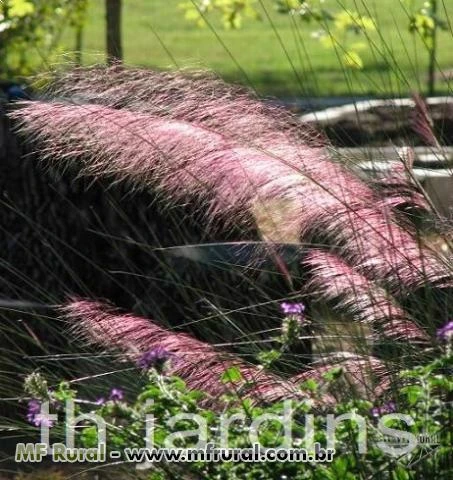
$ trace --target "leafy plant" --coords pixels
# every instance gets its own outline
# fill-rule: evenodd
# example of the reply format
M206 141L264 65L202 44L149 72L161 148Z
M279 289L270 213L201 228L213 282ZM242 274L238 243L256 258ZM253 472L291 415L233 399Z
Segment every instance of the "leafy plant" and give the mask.
M448 479L449 459L452 453L451 422L448 399L453 391L453 383L449 377L452 366L452 356L445 353L433 361L403 372L395 381L395 389L403 386L390 402L374 405L358 398L336 404L330 412L337 417L351 412L366 419L367 447L365 454L357 450L360 437L356 422L347 420L337 426L335 437L336 453L331 463L275 462L243 463L202 461L184 464L184 470L208 478L234 479L239 478L271 480L291 475L296 478L323 480L364 479L377 475L385 480L425 478L434 468L438 479ZM203 405L206 394L188 389L181 379L167 375L150 363L146 373L146 382L138 393L128 398L111 394L109 399L98 401L77 398L76 414L91 412L101 416L107 423L107 444L109 449L140 448L144 446L143 433L146 415L152 415L154 428L151 442L147 448L164 447L170 437L179 448L193 448L200 439L194 425L187 421L173 422L172 418L188 418L187 414L198 415L206 424L210 442L217 446L221 446L222 417L243 418L243 422L234 422L228 425L228 448L251 448L249 424L263 415L276 419L284 418L286 404L277 402L268 406L256 404L244 399L233 390L212 408ZM292 446L308 447L306 433L306 415L314 413L314 441L326 446L326 427L323 412L314 412L307 401L293 401L291 414ZM418 439L419 444L408 453L397 456L389 453L391 448L377 422L386 413L389 419L384 422L387 427L398 428ZM270 421L264 424L259 433L260 444L264 447L278 447L282 441L282 423ZM77 430L77 445L89 448L97 446L97 428L87 425ZM151 478L159 471L164 479L180 478L179 465L171 466L164 463L153 463ZM341 369L325 376L333 388L343 375ZM225 380L236 382L240 374L230 368L220 376ZM395 411L411 416L410 428L391 415ZM309 387L313 394L321 387L314 380ZM395 446L397 453L404 442ZM189 430L190 434L176 435Z
M209 0L207 1L186 1L179 4L179 7L185 11L185 18L190 21L194 21L198 26L203 27L206 25L204 16L211 13L218 13L221 15L223 24L226 28L231 29L240 28L244 17L258 19L259 15L255 8L257 0L239 0L235 1L225 0Z
M378 28L376 20L372 17L347 8L341 5L337 9L331 6L327 0L275 0L276 8L279 12L300 20L307 24L320 27L312 33L327 48L333 49L345 67L362 70L365 65L360 52L373 45L370 35ZM439 0L400 0L405 6L409 18L408 27L409 31L420 36L428 53L427 94L435 95L435 78L437 58L437 35L439 30L448 30L448 22L442 19L440 13ZM196 21L199 26L205 25L207 15L213 13L220 12L224 26L228 28L240 28L242 24L242 18L244 14L250 18L260 19L257 2L251 1L239 2L235 0L208 0L198 1L194 0L181 4L187 20Z
M372 32L375 28L373 20L369 17L350 10L342 9L337 11L331 8L323 1L313 0L276 0L276 8L281 13L287 14L309 25L315 24L318 28L312 35L319 39L326 48L335 49L345 66L358 69L363 68L363 61L359 54L360 50L366 48L366 43L357 41L355 37ZM255 0L251 1L239 2L233 0L207 1L188 1L179 6L185 10L185 16L188 20L195 21L200 27L205 25L205 17L212 13L221 12L223 24L227 28L240 28L242 24L242 17L246 16L257 19L262 18L256 7L257 3ZM353 36L355 41L350 41Z
M439 4L438 0L431 0L423 1L421 7L417 8L415 0L405 0L408 5L410 14L409 25L409 29L413 34L417 33L422 39L428 54L429 59L428 66L427 92L429 96L435 94L435 79L437 56L437 35L439 30L447 30L448 26L447 22L441 19Z
M79 30L84 23L87 0L52 0L48 1L36 0L3 0L0 6L0 76L21 76L29 74L41 64L46 64L49 56L57 50L62 30L65 26L74 27Z

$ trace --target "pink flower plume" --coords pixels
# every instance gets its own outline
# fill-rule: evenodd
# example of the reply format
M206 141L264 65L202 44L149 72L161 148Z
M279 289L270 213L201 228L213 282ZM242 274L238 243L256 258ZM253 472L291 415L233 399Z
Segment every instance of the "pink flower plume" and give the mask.
M267 134L275 135L276 131L288 133L297 141L312 147L325 146L326 140L307 123L302 129L298 119L283 108L257 101L255 97L244 87L228 85L212 73L192 71L178 72L158 72L137 68L126 68L117 65L112 67L98 66L76 68L62 73L57 73L47 93L51 97L72 97L84 103L89 102L176 120L182 120L199 125L247 145Z
M115 67L105 70L96 67L72 71L57 79L53 92L78 103L26 102L12 114L22 126L23 131L37 140L42 155L55 163L76 161L84 174L126 180L158 191L170 202L192 201L204 215L208 226L217 218L239 225L253 223L256 210L268 211L271 222L274 204L285 205L281 224L289 225L304 238L319 234L342 246L342 255L370 280L383 279L395 290L410 291L432 282L441 287L451 284L451 271L433 252L419 245L413 235L398 224L389 205L402 202L397 196L389 203L347 168L329 159L317 136L287 113L258 101L250 95L210 77L132 70Z
M413 167L415 153L413 149L408 147L403 147L398 153L400 160L392 165L392 167L387 171L375 174L374 184L379 190L381 199L380 202L383 207L388 206L392 208L401 208L405 210L414 209L422 211L430 211L431 209L428 201L424 194L419 188L411 174Z
M129 314L121 313L110 305L88 300L75 300L61 307L62 314L72 323L73 329L89 342L111 350L119 351L127 357L134 360L141 358L144 353L159 347L171 354L170 373L179 376L186 381L189 388L203 391L216 398L232 389L232 385L221 381L222 374L229 368L235 366L240 370L242 379L234 384L234 388L241 393L241 397L249 397L256 401L271 402L288 398L298 398L302 396L293 384L244 362L231 355L221 352L209 345L183 333L176 333L160 327L150 320Z
M385 291L371 282L359 272L336 255L322 250L311 250L304 260L304 264L308 266L311 273L311 281L306 288L314 294L318 294L327 300L333 300L337 302L337 309L349 312L361 321L373 325L379 334L395 340L419 341L426 342L429 338L424 331L408 318L406 314Z
M420 94L415 93L412 97L414 101L415 107L411 115L411 126L414 131L426 145L440 148L440 144L434 132L434 123L428 108L427 102L425 100Z
M385 392L389 385L390 373L388 368L384 362L373 356L365 356L343 352L335 356L329 356L313 364L310 369L298 374L291 378L294 383L300 384L310 379L317 381L321 386L326 382L324 375L336 368L341 368L344 379L349 387L353 388L362 397L373 399ZM332 391L339 400L348 398L351 392L336 388ZM375 390L379 386L379 393Z

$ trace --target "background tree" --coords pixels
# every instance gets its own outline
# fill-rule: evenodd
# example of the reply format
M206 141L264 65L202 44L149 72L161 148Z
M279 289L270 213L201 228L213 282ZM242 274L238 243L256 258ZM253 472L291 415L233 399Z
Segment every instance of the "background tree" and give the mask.
M375 29L374 21L369 17L352 10L344 9L334 10L321 0L273 0L278 12L290 15L310 25L315 24L317 28L313 33L326 47L336 49L341 60L344 65L351 68L362 69L363 63L359 51L367 47L365 43L356 41L358 36ZM245 17L261 19L258 7L261 3L254 0L190 0L180 4L180 8L184 9L186 19L196 22L201 28L206 22L206 17L212 13L220 13L225 28L232 29L240 28Z
M73 22L72 22L75 29L75 61L78 66L82 64L83 37L87 10L88 4L88 0L77 0L77 8L75 9Z
M437 35L440 30L447 30L448 26L446 22L439 17L439 5L438 0L430 0L424 1L422 7L417 9L415 0L406 0L410 9L410 15L409 30L414 34L419 34L428 53L427 88L427 94L432 97L436 92L435 84L436 80L437 54Z
M360 52L369 46L368 34L379 28L376 19L345 7L335 9L325 0L273 0L278 11L298 18L302 21L320 27L312 34L326 47L335 49L342 63L348 68L362 69L364 65ZM440 18L440 7L439 0L398 0L405 8L409 21L407 25L410 32L419 35L428 54L428 60L426 90L427 95L431 96L436 93L437 37L439 30L448 30L448 23ZM260 18L257 0L190 0L179 4L185 12L186 19L194 21L200 26L204 25L209 14L218 12L221 16L224 26L229 29L240 28L245 17ZM363 37L365 41L356 41L359 36Z
M84 22L87 5L87 0L20 0L4 0L0 5L0 77L12 77L26 75L46 64L50 56L58 50L61 37L65 27L80 29Z
M106 35L107 57L107 61L110 65L115 62L122 61L123 57L121 27L122 5L122 0L106 0Z

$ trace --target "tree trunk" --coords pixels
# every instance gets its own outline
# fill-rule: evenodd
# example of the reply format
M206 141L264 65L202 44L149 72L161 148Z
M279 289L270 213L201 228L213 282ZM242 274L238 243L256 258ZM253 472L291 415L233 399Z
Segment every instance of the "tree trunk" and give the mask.
M122 0L106 0L106 34L107 56L107 62L110 64L117 62L121 62L123 58L121 31L121 20Z
M75 50L75 64L79 66L82 64L82 60L83 38L83 25L78 25L76 28Z
M436 23L431 33L431 42L430 47L428 50L429 54L428 75L428 96L434 96L436 92L435 85L436 78L437 52L437 31L438 25ZM431 4L433 20L437 23L437 13L438 7L437 0L433 0Z

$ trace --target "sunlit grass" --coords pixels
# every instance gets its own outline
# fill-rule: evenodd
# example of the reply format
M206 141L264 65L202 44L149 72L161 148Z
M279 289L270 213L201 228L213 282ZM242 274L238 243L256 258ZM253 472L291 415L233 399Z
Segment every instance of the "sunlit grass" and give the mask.
M210 18L212 28L200 29L185 19L177 1L155 0L151 2L142 0L128 0L124 6L124 22L123 31L126 63L131 64L163 68L177 65L212 69L228 80L251 85L263 94L286 96L315 95L372 95L383 96L408 94L411 90L423 90L426 80L427 55L422 43L408 32L408 15L398 0L336 0L329 3L336 9L348 8L372 15L378 23L379 32L370 33L366 49L361 53L364 63L364 70L344 70L338 59L339 52L325 48L311 33L319 28L315 24L309 25L276 12L272 0L261 0L257 2L263 14L262 21L248 19L240 31L225 31L217 18ZM104 1L91 0L84 40L85 61L100 61L98 54L104 53ZM453 67L450 50L452 40L451 31L439 32L438 71L447 71ZM447 80L439 74L438 93L450 91ZM73 32L66 31L65 50L74 48ZM445 5L450 21L453 16L453 3L445 1ZM362 40L352 36L351 42Z

